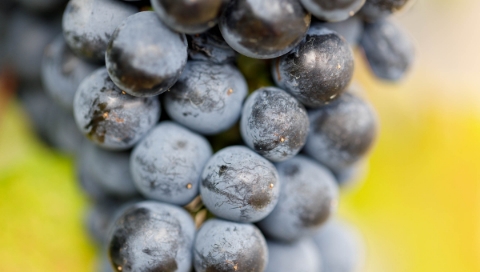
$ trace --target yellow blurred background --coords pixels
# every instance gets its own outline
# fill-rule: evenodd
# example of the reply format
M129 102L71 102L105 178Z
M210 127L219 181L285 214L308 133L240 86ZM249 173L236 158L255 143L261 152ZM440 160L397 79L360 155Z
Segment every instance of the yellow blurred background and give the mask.
M365 90L378 112L381 124L380 135L369 162L370 171L361 185L343 192L340 205L339 216L357 226L365 239L367 256L364 272L439 272L448 271L473 272L480 271L480 18L480 0L419 0L413 8L396 18L410 32L417 45L417 63L408 78L397 86L376 81L361 59L357 58L356 80ZM19 105L11 102L0 116L0 271L79 272L92 271L96 260L95 251L84 231L83 220L87 202L75 184L73 159L52 152L34 138Z

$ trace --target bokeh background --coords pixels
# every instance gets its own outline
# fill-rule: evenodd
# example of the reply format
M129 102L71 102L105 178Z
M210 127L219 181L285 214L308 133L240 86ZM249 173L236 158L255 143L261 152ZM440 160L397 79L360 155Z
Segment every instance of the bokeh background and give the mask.
M358 185L343 192L338 216L358 227L365 241L366 257L364 272L401 272L480 271L480 12L480 0L418 0L414 8L396 17L417 42L417 62L410 75L398 86L375 81L357 51L356 80L364 89L377 110L381 124L380 135L369 160L369 172ZM83 220L88 203L75 183L73 159L53 152L36 139L18 103L0 101L0 271L14 272L37 271L46 272L63 271L78 272L93 271L96 260L96 253L84 230Z

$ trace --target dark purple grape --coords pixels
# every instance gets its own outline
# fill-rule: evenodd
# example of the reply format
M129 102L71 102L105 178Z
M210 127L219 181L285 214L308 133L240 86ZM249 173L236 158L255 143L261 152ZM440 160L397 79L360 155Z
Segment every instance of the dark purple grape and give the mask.
M197 33L201 33L215 26L224 6L227 1L225 0L194 0L196 1L188 0L151 0L152 6L164 23L174 30L183 33L193 34Z
M288 52L296 46L302 39L309 28L311 19L310 14L305 11L298 0L237 0L229 2L220 20L220 29L227 43L238 52L249 57L261 59L266 59L278 57Z

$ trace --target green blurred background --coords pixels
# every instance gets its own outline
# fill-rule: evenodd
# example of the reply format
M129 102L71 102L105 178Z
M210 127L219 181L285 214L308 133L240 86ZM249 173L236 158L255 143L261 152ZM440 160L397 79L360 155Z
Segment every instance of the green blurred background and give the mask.
M379 272L480 271L480 56L480 0L420 0L411 10L397 17L416 40L418 60L410 76L398 86L379 82L374 79L357 52L356 80L365 90L378 112L381 124L380 135L369 161L369 173L359 185L342 193L339 216L357 226L366 243L366 260L364 271ZM84 231L83 218L88 204L75 183L73 159L53 152L35 138L23 112L16 102L0 105L0 271L78 272L93 271L96 260L96 253Z

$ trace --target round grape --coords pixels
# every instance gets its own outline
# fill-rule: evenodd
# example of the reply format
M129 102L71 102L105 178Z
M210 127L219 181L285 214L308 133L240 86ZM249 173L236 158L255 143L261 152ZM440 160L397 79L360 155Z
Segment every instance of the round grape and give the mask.
M120 25L113 33L107 49L105 59L108 72L113 82L120 88L131 95L139 97L146 97L158 95L168 90L177 80L185 66L188 57L187 50L187 41L185 35L174 32L165 26L154 12L150 11L138 13L129 17L124 21Z
M135 183L138 189L145 197L177 205L185 205L192 201L198 194L200 180L203 168L212 154L211 146L206 139L201 136L186 129L172 122L166 121L156 126L136 147L132 153L130 161L130 165Z
M202 134L208 135L217 134L230 128L236 123L240 116L242 108L242 104L248 92L248 87L245 79L238 69L230 64L217 65L209 62L197 61L192 61L188 63L186 68L178 81L165 96L165 108L167 112L172 119L185 126Z
M95 71L99 66L86 62L75 56L68 47L65 42L63 36L58 36L51 44L46 47L42 62L42 81L47 92L56 102L68 111L73 111L73 102L75 94L80 84L84 79Z
M305 157L299 155L285 162L279 163L277 167L282 187L281 186L279 200L274 210L264 219L257 224L264 234L268 237L283 241L290 242L312 234L335 212L338 201L338 188L335 182L335 178L328 169Z
M146 272L165 271L189 272L192 264L192 254L193 242L195 234L195 225L190 215L184 210L178 207L167 204L149 201L145 201L137 203L125 208L123 212L115 222L110 235L109 254L113 269L118 272L133 272L142 271Z
M269 255L268 265L265 272L320 272L318 271L329 272L326 270L320 270L321 266L320 254L318 249L314 243L310 240L302 240L295 243L287 244L289 243L281 243L269 240L267 240L267 244Z
M290 51L302 40L310 25L311 15L304 10L299 1L295 0L237 0L230 1L221 17L219 26L224 38L229 45L238 52L249 57L261 59L266 59L278 57Z
M102 149L91 143L86 143L82 148L82 157L84 158L86 170L104 191L109 195L124 199L134 196L138 194L137 190L135 186L129 166L130 162L130 152L126 151L122 152L115 152Z
M194 245L194 261L195 271L199 272L222 271L249 272L264 272L268 259L268 251L265 239L260 231L254 225L248 224L230 222L216 219L210 219L202 225L197 234Z
M115 150L124 150L130 148L146 135L151 128L158 122L160 114L160 104L157 98L139 98L131 96L121 90L111 81L105 68L100 68L82 82L76 94L74 101L74 113L76 122L79 129L92 141L103 148Z
M361 46L364 51L366 59L373 72L378 78L390 81L398 81L405 77L414 62L415 56L415 52L412 39L401 30L398 26L387 20L381 20L374 23L366 23L364 32L361 41Z
M300 103L287 93L280 89L272 87L268 87L259 89L249 96L243 108L241 120L241 131L242 137L246 144L256 152L270 160L278 162L286 160L296 155L304 145L308 134L308 118L306 110Z
M350 272L361 271L363 255L363 248L361 240L357 233L347 225L336 220L331 220L318 231L313 240L319 250L322 261L320 271L337 272Z
M114 0L70 0L63 14L63 32L66 42L73 51L80 57L90 60L102 62L105 60L105 52L109 41L113 32L120 24L123 20L137 12L136 8L120 1Z
M217 216L229 220L241 222L255 222L260 220L267 216L273 209L277 203L280 190L280 184L278 174L275 168L270 162L243 146L232 146L223 149L218 152L209 160L204 169L200 189L203 202L210 211Z
M314 108L322 106L337 98L348 86L353 76L354 68L354 59L353 54L347 42L336 33L326 28L313 28L308 32L306 37L294 50L278 59L273 63L272 70L273 77L277 84L286 90L306 106Z
M309 113L310 123L310 132L304 150L307 154L331 169L340 169L353 164L363 157L373 144L376 135L377 123L377 119L372 107L359 97L351 93L347 92L338 99L330 104Z
M151 3L155 11L165 24L166 24L171 28L178 32L192 34L201 33L215 26L223 8L227 0L194 0L196 1L188 0L151 0Z

